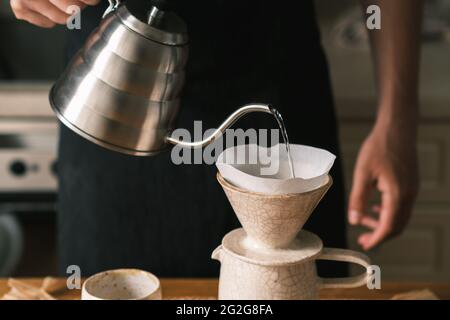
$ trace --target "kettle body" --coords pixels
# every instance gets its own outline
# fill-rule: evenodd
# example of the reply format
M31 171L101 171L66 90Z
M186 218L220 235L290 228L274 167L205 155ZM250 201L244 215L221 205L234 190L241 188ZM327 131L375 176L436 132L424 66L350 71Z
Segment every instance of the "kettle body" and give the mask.
M50 102L58 118L67 126L82 136L109 149L133 155L150 155L165 149L167 145L164 138L173 128L179 106L181 92L185 78L184 70L188 55L188 39L185 26L182 20L172 12L165 12L159 23L149 24L136 18L123 3L106 15L99 26L89 37L83 48L75 56L66 70L52 88L50 94Z

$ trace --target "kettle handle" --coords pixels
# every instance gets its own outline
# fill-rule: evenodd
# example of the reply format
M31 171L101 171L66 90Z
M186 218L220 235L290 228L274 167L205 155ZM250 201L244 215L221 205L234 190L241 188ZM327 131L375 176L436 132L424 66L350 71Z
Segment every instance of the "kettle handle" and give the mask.
M109 1L109 5L105 12L104 13L102 18L104 18L110 13L114 11L121 5L122 1L120 0L107 0Z
M366 255L352 250L332 248L324 248L317 260L327 260L345 262L353 263L358 264L365 268L367 271L359 275L350 277L332 278L320 278L322 288L353 288L362 286L367 284L368 276L369 276L370 258Z
M103 18L104 18L110 13L116 10L122 4L122 0L107 0L109 1L109 5L102 17ZM158 7L159 10L161 10L165 11L171 8L170 5L171 3L167 0L154 0L154 6Z

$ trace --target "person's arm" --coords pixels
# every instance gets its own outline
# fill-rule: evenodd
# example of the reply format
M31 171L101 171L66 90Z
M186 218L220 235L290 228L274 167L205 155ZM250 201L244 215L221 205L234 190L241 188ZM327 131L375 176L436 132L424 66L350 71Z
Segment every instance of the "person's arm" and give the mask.
M375 124L362 146L358 156L354 172L352 189L350 196L348 217L350 224L366 226L370 230L359 236L358 243L367 251L385 240L402 232L408 222L418 190L417 136L418 116L418 78L421 22L422 18L423 4L422 0L363 0L364 13L368 5L378 5L381 9L381 30L369 30L375 68L378 99L378 112ZM372 208L368 206L370 196L375 188L381 193L381 203Z
M101 0L10 0L11 8L17 19L24 20L35 25L46 28L51 28L58 24L66 24L67 20L70 16L67 12L68 8L73 5L83 8L87 5L97 5Z

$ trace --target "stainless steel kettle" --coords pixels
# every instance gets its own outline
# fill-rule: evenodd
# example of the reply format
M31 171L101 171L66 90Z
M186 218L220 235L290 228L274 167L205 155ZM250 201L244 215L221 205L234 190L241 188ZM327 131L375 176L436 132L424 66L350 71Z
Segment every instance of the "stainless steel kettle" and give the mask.
M264 104L251 104L240 108L226 119L213 134L201 141L180 141L170 136L173 130L180 103L180 98L185 76L184 70L188 55L188 37L185 23L174 13L152 5L148 13L147 21L143 21L134 16L127 7L118 0L109 0L110 4L99 27L90 35L85 45L75 56L68 67L50 90L50 103L61 122L80 135L97 144L112 150L132 155L145 156L155 154L174 144L190 147L202 147L212 142L239 118L246 113L258 111L272 113L271 108Z

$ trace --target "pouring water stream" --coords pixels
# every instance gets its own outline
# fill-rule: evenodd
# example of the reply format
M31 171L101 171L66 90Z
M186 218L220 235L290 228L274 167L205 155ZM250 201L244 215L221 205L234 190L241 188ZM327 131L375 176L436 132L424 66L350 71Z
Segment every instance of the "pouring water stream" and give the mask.
M280 113L276 108L270 107L270 110L277 122L282 135L287 153L288 159L291 175L292 178L295 178L295 173L292 159L290 151L290 147L289 140L285 124L284 123L283 119Z

